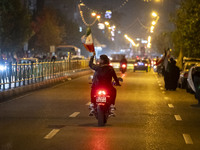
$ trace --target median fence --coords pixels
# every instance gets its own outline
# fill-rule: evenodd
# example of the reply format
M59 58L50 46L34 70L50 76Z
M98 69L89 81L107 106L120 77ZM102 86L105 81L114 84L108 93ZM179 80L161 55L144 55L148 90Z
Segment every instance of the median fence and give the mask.
M4 90L31 84L43 81L68 75L71 72L77 71L82 69L86 69L88 68L89 60L73 60L69 61L61 61L49 62L29 63L24 64L16 63L14 64L10 63L3 66L1 66L0 73L0 90L2 91L6 91Z

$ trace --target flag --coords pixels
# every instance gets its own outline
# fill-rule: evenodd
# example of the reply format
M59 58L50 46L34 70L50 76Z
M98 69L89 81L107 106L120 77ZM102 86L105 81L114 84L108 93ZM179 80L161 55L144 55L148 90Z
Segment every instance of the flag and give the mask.
M177 67L179 67L180 70L184 69L183 68L183 52L181 47L178 58L177 59L177 65L176 63Z
M82 36L81 40L83 44L87 51L88 50L90 52L94 52L95 51L94 46L93 40L91 32L91 28L89 27L88 27L85 35Z

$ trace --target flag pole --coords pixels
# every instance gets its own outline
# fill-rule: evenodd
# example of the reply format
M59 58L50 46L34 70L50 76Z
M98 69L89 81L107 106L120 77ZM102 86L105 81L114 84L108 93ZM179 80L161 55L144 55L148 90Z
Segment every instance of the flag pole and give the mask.
M97 60L95 48L94 40L93 35L92 35L92 39L94 47L94 51L95 55L94 56L95 60L95 64L97 64ZM89 27L91 31L92 34L92 32L91 26L90 25Z

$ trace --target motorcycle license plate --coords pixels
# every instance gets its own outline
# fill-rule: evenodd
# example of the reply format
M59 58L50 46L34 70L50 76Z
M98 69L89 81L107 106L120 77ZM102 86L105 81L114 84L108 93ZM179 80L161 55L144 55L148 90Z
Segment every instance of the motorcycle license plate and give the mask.
M104 102L105 104L106 100L106 97L97 97L96 100L96 102Z

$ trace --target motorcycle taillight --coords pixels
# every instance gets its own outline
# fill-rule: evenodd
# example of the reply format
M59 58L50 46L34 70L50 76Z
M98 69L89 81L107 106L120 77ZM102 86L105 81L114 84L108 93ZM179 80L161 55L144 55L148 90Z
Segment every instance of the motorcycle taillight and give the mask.
M122 68L126 68L126 64L122 64Z
M102 90L100 91L98 91L98 95L106 95L106 92Z

